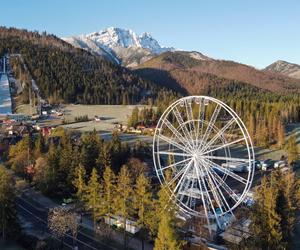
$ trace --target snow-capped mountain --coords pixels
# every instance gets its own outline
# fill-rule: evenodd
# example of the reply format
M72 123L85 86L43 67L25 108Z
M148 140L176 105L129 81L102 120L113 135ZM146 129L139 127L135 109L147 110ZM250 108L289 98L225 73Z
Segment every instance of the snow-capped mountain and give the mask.
M287 62L286 61L278 60L265 68L264 70L282 74L290 77L300 79L300 65Z
M62 39L76 47L82 48L94 53L98 54L119 64L130 67L133 67L155 56L167 51L174 51L174 48L166 47L162 47L149 33L145 33L138 35L131 30L111 27L98 32L93 33L85 35L74 36Z

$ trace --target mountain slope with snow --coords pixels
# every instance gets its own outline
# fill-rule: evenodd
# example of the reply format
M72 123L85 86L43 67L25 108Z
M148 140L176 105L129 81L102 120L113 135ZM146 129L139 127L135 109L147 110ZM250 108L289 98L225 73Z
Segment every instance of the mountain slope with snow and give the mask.
M86 35L74 36L62 39L76 47L84 49L104 57L119 64L129 67L134 67L141 63L145 62L155 56L167 51L174 51L174 48L167 47L163 47L148 33L144 33L140 36L131 30L111 27L98 32L91 33Z
M286 61L278 60L265 68L264 70L282 74L290 77L300 79L300 65L287 62Z

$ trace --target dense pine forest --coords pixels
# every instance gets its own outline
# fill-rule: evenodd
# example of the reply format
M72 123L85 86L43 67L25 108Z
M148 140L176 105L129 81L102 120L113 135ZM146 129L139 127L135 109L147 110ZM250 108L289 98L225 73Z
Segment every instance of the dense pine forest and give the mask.
M146 102L150 100L156 99L159 92L167 92L171 94L172 92L158 86L149 81L137 76L125 68L117 66L98 56L95 56L84 50L76 49L53 35L50 35L45 32L41 34L12 28L8 29L1 26L0 31L0 55L7 54L21 54L30 73L37 83L44 97L53 102L58 102L92 104L133 104L139 102ZM21 69L22 67L20 63L14 67Z

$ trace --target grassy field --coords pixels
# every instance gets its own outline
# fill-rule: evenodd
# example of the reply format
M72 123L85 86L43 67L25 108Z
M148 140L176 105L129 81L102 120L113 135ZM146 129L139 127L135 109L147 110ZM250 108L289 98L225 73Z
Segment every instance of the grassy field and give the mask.
M68 122L73 122L76 117L87 115L89 119L93 119L96 116L102 117L100 122L91 121L87 122L83 122L67 125L63 126L67 128L77 129L83 131L90 131L94 129L94 128L98 131L109 131L113 129L116 123L126 124L129 116L131 115L133 108L137 107L141 109L148 106L140 105L75 105L69 104L71 105L65 105L63 109L64 113L64 119Z

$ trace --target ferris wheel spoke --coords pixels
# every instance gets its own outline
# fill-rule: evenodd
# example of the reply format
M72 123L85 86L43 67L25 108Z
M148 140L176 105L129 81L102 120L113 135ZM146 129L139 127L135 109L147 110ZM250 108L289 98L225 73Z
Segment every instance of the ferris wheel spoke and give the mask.
M189 149L183 145L180 144L176 142L170 138L160 134L159 133L158 137L166 142L167 142L172 145L185 152L190 153L191 153Z
M223 192L222 192L216 179L218 179L219 182L220 180L220 178L223 182L223 179L218 176L215 172L216 171L211 171L211 168L209 167L207 168L206 169L209 174L210 174L213 181L214 182L217 189L217 191L221 197L224 202L223 204L225 204L227 208L225 208L229 210L227 211L231 211L230 208L229 204L228 204L226 199L223 194ZM215 176L216 174L217 176L217 177Z
M220 208L222 213L223 213L223 207L225 207L221 197L218 191L218 185L215 181L214 177L211 174L208 167L205 166L205 161L203 165L202 165L204 168L207 176L210 183L211 189L212 194L213 192L214 198L218 204Z
M170 188L173 183L181 176L180 180L177 184L175 190L174 188L174 192L171 192L174 194L181 182L186 173L190 166L192 161L190 161L187 166L183 167L180 171L178 171L174 177L173 176L172 180L167 183L167 186Z
M213 129L215 123L221 109L221 106L217 105L214 110L213 114L209 122L209 124L208 124L202 140L203 143L202 144L206 142L210 134L212 129Z
M153 152L156 154L169 155L176 156L191 157L191 154L182 153L169 151L160 151L158 152Z
M185 176L191 165L193 161L190 161L187 166L184 172L176 186L173 191L174 195L175 194L178 188L182 183L183 179Z
M186 124L185 124L181 115L177 108L178 107L174 107L174 109L172 111L176 118L178 123L180 123L178 124L183 126L181 127L184 134L187 140L190 140L190 145L194 146L193 138L192 137L186 126Z
M203 128L205 113L205 107L204 100L202 99L199 104L198 120L197 133L197 139L201 137L202 137ZM201 125L200 127L200 123L201 121Z
M202 150L204 151L218 139L222 136L225 132L235 121L235 120L233 117L232 119L227 122L229 123L226 123L226 125L220 129L216 135L208 142Z
M246 185L247 185L248 180L231 171L227 168L223 167L216 163L212 162L207 159L207 161L211 163L214 166L211 166L216 168L225 174L228 175L234 179Z
M242 162L246 163L250 161L251 161L251 160L243 158L236 158L232 157L220 156L206 155L201 156L205 159L210 159L223 160L231 162Z
M217 174L213 168L210 168L211 174L212 172L215 177L221 184L221 186L231 198L233 200L236 202L238 201L239 197L237 195L227 183ZM224 200L226 200L225 198ZM227 204L228 205L229 208L229 205ZM227 203L227 200L226 202Z
M237 143L242 141L246 140L247 136L246 138L241 138L236 140L222 145L218 147L212 149L203 153L204 155L210 153L221 149Z
M160 169L162 171L167 169L170 168L178 166L183 163L191 160L191 158L188 158L183 160L172 164L164 167Z
M202 189L202 185L200 179L201 179L200 175L198 171L199 171L197 167L195 167L196 171L197 178L200 191L201 195L201 198L204 210L208 225L209 232L211 235L211 231L209 218L208 214L207 207L204 195L204 190Z
M181 133L179 133L179 131L174 127L170 121L166 119L164 122L164 123L170 130L181 143L187 146L191 149L192 147L192 145L191 145L189 140L183 137Z
M205 169L207 179L208 181L208 185L210 186L210 190L212 193L215 201L216 201L222 212L223 214L223 206L224 206L222 201L217 191L216 190L216 184L213 182L211 177L205 166L204 167L204 171Z
M211 209L214 215L218 225L220 228L220 224L218 219L218 215L216 213L212 200L210 196L206 185L205 184L204 178L205 177L201 178L206 194L207 198L208 198ZM201 172L202 172L202 176L206 176L205 175L201 168L202 167L199 167L197 166L200 171Z

